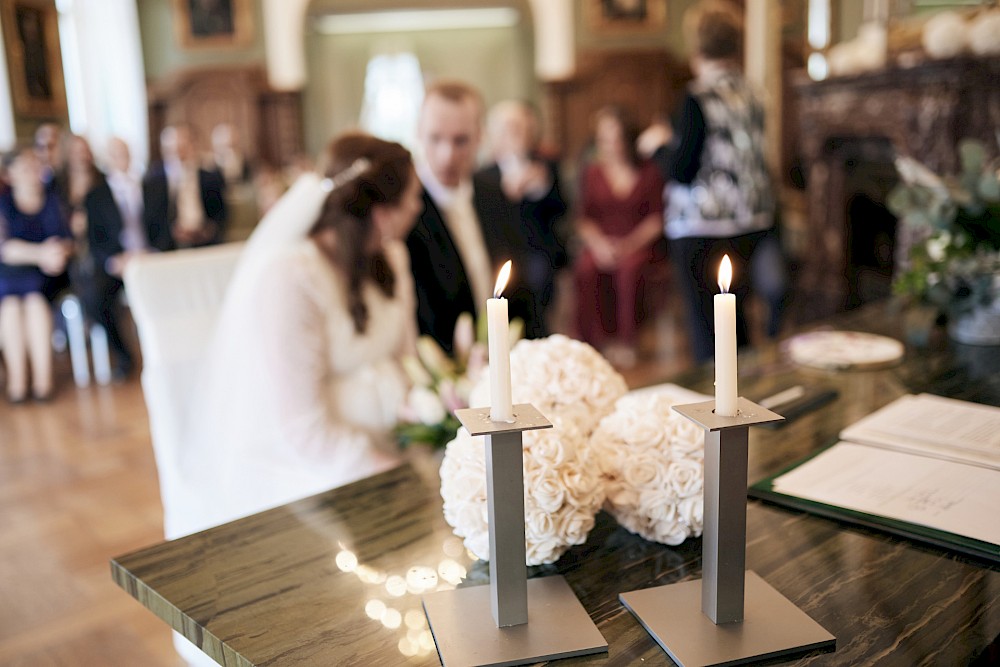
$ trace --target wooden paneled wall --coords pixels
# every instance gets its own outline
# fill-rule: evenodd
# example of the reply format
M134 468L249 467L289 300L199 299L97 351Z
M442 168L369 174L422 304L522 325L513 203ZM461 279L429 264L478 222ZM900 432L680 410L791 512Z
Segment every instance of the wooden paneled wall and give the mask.
M659 116L671 116L680 98L685 84L691 76L688 66L666 51L595 51L581 53L578 58L577 71L571 79L545 84L545 103L546 135L568 161L578 161L592 138L594 113L604 105L615 104L629 110L642 128Z
M279 165L289 162L303 151L302 105L300 93L275 91L268 86L264 71L258 66L185 70L175 73L150 85L148 91L151 156L157 160L159 156L159 134L164 127L181 122L191 124L199 134L202 148L208 149L211 131L219 123L231 123L239 132L243 152L249 159Z

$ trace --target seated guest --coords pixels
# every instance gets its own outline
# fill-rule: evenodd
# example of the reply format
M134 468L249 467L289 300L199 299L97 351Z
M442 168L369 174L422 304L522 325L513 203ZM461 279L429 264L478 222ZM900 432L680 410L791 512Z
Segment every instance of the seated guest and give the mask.
M253 178L253 187L257 210L260 215L266 214L276 203L288 188L281 170L268 163L262 163L258 167Z
M489 219L503 225L505 240L516 270L505 293L510 301L510 317L519 317L524 321L526 337L536 338L548 335L545 316L553 295L556 270L565 265L566 257L565 249L557 236L556 227L565 215L567 206L560 191L556 163L543 158L538 151L539 138L538 119L534 109L526 103L518 101L505 101L494 106L489 115L488 128L494 162L477 173L476 180L490 183L491 187L482 189L489 194L503 194L498 198L487 202Z
M70 134L66 140L66 154L65 167L58 180L57 192L64 207L64 213L74 234L83 230L85 224L83 206L83 202L86 196L104 176L98 172L88 141L81 136Z
M41 165L43 183L47 189L56 188L63 173L63 161L62 130L58 124L51 122L44 122L37 127L34 136L34 143L35 151Z
M192 247L220 243L224 236L227 214L224 198L224 182L218 170L201 168L193 128L187 125L182 124L165 128L161 133L161 151L163 160L150 168L143 185L144 213L144 225L149 231L153 247L163 251L179 247Z
M583 340L604 351L611 362L623 367L634 365L636 337L639 323L637 303L644 269L650 264L652 246L662 235L662 180L652 163L639 160L636 153L637 129L619 108L606 107L596 114L595 137L596 159L584 169L581 181L580 217L577 222L577 231L584 244L583 250L574 267L577 288L579 332Z
M121 217L105 177L97 168L88 142L82 137L74 135L69 139L64 184L65 203L69 206L70 229L76 241L74 257L69 270L72 289L78 296L88 318L105 329L110 346L114 376L121 378L129 373L133 365L132 356L122 338L119 324L121 280L120 275L110 275L109 270L110 259L122 252L119 237L122 226Z
M228 123L220 123L213 128L211 135L212 156L215 167L221 174L226 185L234 185L251 182L253 173L250 162L245 157L239 144L239 134L236 128Z
M490 203L503 197L498 184L473 178L476 156L481 136L483 104L479 93L466 83L444 80L431 85L426 92L418 123L418 136L424 159L417 169L423 188L424 211L407 239L416 287L419 333L430 335L448 352L452 351L455 323L462 312L482 315L486 300L491 296L499 266L511 256L505 237L504 219L490 214Z
M113 373L116 378L126 377L134 365L133 356L123 339L120 323L121 310L120 293L123 287L121 276L128 257L135 253L145 251L148 244L141 228L142 203L140 183L128 172L129 159L128 147L119 138L109 141L109 158L113 168L107 178L96 168L88 143L81 137L72 137L68 157L69 184L86 181L90 187L74 186L71 190L86 190L81 201L74 205L71 221L71 228L77 240L77 253L70 270L74 290L80 298L85 312L90 319L105 329L111 349Z
M420 187L408 152L399 145L361 134L346 134L333 141L327 149L326 182L313 174L304 175L271 210L251 235L227 292L202 376L194 394L185 446L191 457L181 464L218 497L187 528L196 529L330 488L382 471L396 462L391 430L406 387L397 362L415 340L413 288L403 240L421 209Z
M148 230L144 227L143 214L144 207L142 183L132 170L131 155L128 144L120 138L114 137L109 140L107 148L107 182L119 215L115 216L110 212L100 218L104 235L108 240L107 250L113 250L112 239L118 239L118 252L108 256L105 262L109 275L121 277L129 260L133 257L150 251L152 241Z
M7 399L14 403L22 402L29 396L28 363L31 368L31 393L38 400L47 400L53 392L52 357L52 316L50 300L60 281L54 279L65 275L66 266L72 253L72 243L55 193L47 192L42 180L42 165L32 149L22 147L4 159L10 182L10 190L0 195L0 340L7 371Z

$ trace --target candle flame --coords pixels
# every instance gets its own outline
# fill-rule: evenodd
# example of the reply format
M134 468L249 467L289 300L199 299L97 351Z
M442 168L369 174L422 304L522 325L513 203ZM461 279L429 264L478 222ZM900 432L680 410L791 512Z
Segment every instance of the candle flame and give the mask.
M728 293L731 285L733 271L731 261L727 253L724 257L720 265L718 276L718 284L722 293Z
M502 267L498 275L494 290L494 298L500 298L503 290L506 286L512 269L512 261L508 260Z

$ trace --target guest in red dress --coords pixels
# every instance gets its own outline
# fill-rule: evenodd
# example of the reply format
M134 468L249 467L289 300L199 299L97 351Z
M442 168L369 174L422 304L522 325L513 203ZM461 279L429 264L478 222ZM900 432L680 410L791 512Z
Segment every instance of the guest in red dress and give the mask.
M616 366L627 367L635 364L635 342L639 321L637 303L645 269L650 262L652 245L662 236L663 183L657 169L649 162L640 160L636 153L637 128L619 108L607 107L597 112L595 127L595 160L582 172L580 216L577 222L577 231L585 246L574 267L578 304L578 330L582 339L601 350Z

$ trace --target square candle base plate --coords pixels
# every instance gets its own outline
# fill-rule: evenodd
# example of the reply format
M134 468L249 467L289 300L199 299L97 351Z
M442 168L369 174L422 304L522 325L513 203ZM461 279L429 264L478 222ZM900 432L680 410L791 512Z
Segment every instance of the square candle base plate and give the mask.
M619 599L671 658L682 667L703 667L723 665L737 665L819 649L834 650L835 638L799 608L752 571L746 571L744 622L715 625L701 610L701 579L620 594Z
M490 613L490 585L478 586L428 594L423 597L423 605L444 667L462 666L499 666L528 664L554 659L606 652L609 646L564 578L558 575L527 580L528 623L498 629Z

